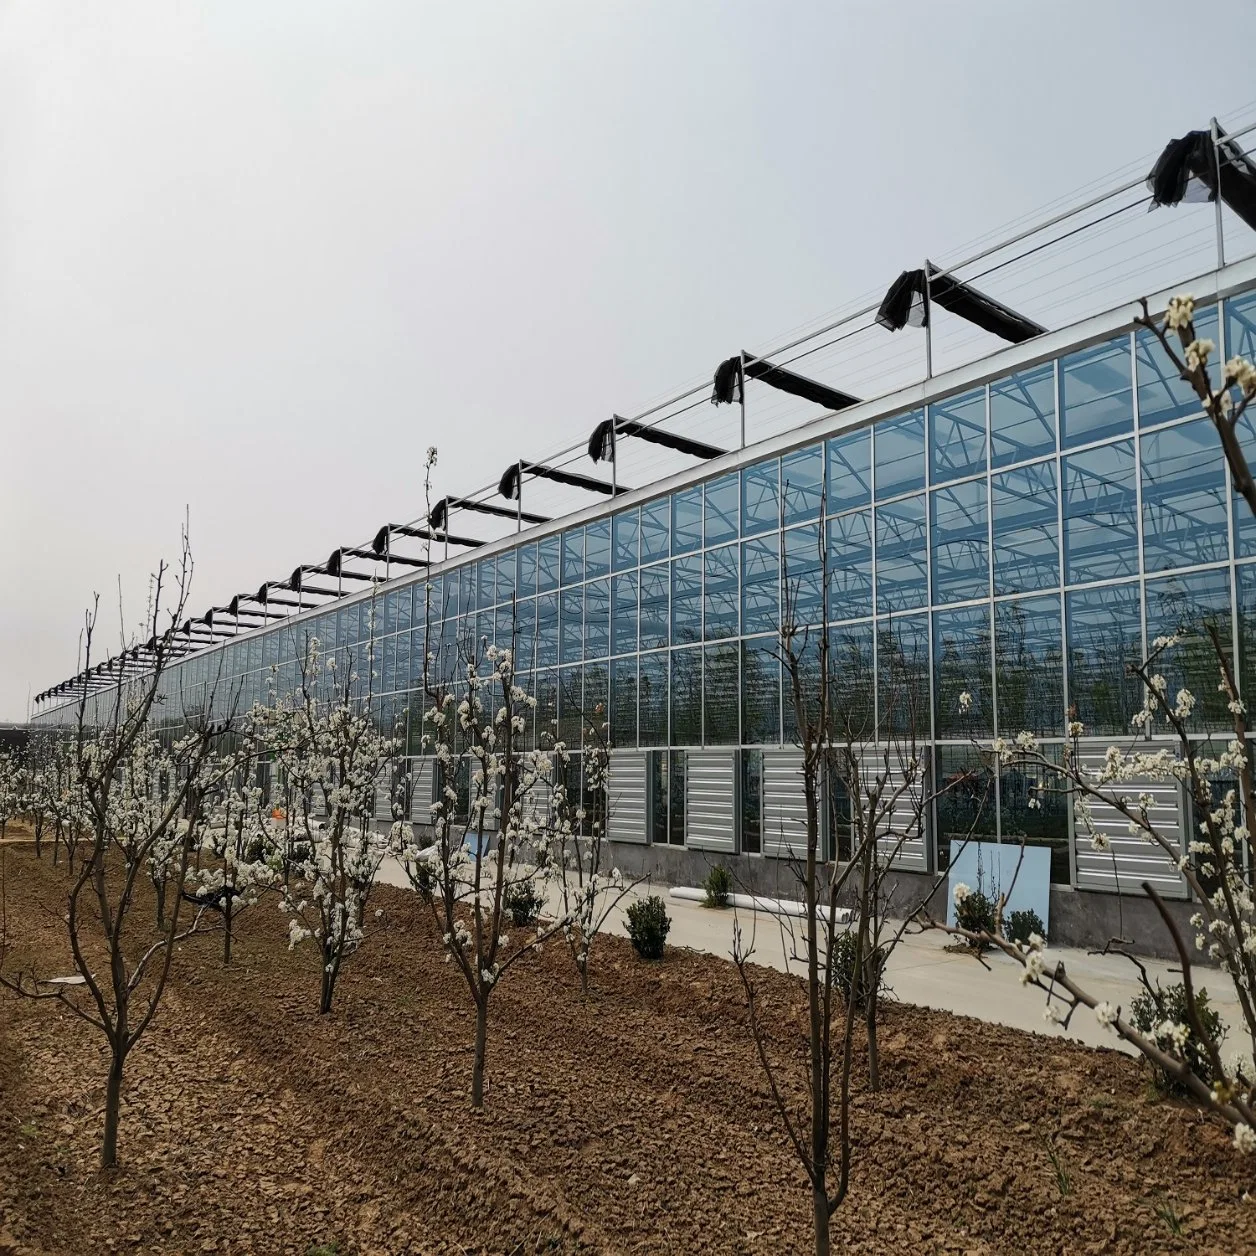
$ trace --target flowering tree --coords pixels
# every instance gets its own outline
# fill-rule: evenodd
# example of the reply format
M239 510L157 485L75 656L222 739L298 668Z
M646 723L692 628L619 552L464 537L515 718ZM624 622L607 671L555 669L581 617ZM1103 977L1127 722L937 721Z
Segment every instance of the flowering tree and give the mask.
M223 921L223 964L230 965L235 925L241 911L257 904L261 893L278 881L277 864L282 864L282 857L277 858L271 828L272 818L267 812L262 788L248 783L248 768L253 764L252 737L246 737L245 743L225 777L225 786L210 803L200 851L206 860L188 875L188 886L183 892L192 902L220 913Z
M22 773L16 757L9 753L0 753L0 840L4 839L9 821L21 814L23 809L23 801Z
M152 643L152 670L137 681L116 680L113 688L96 695L107 711L98 724L89 723L87 692L80 696L72 745L74 785L82 800L89 845L68 893L66 919L68 938L77 975L73 982L43 980L34 969L0 974L0 982L24 996L56 999L104 1034L110 1054L100 1164L107 1169L116 1165L121 1093L125 1061L153 1019L165 988L176 944L197 928L200 917L181 930L179 897L151 942L139 940L141 928L134 918L137 884L154 857L168 860L171 878L181 884L204 817L204 797L215 787L219 768L213 751L220 729L203 725L191 727L166 750L156 741L149 724L170 657L174 633L186 606L192 567L185 533L182 560L168 612L164 598L167 569L163 563L155 579L148 624ZM89 665L96 619L95 609L85 618L85 665Z
M977 943L995 946L1020 964L1020 980L1045 992L1045 1020L1067 1026L1078 1008L1089 1008L1100 1023L1138 1050L1197 1104L1229 1123L1239 1152L1256 1152L1256 1081L1251 1062L1256 1043L1256 914L1246 862L1251 852L1249 825L1256 805L1246 706L1240 694L1229 649L1215 624L1203 625L1219 679L1218 690L1232 727L1224 748L1215 748L1202 722L1196 695L1184 687L1173 694L1160 665L1186 644L1177 634L1156 639L1146 660L1130 668L1140 684L1144 703L1132 718L1132 744L1108 746L1101 764L1089 768L1079 750L1086 728L1071 713L1063 764L1051 762L1030 733L1021 732L1011 744L999 738L992 750L1007 761L1030 761L1072 794L1076 826L1099 852L1110 846L1093 815L1097 804L1124 816L1131 833L1159 849L1179 870L1199 907L1193 917L1194 951L1217 963L1232 984L1248 1049L1223 1062L1220 1030L1196 987L1191 947L1160 893L1147 881L1141 887L1156 908L1173 944L1182 974L1182 1015L1166 1015L1149 1029L1132 1024L1128 1010L1096 998L1047 953L1039 936L1018 945L1004 937L1000 915L994 930L951 929ZM1190 384L1217 431L1234 488L1256 516L1256 488L1242 443L1240 423L1256 392L1256 366L1237 356L1225 363L1215 384L1207 366L1216 344L1196 335L1193 298L1179 295L1171 300L1162 322L1152 317L1145 300L1137 323L1154 334L1184 380ZM1143 783L1169 780L1183 787L1197 821L1197 834L1184 849L1153 817L1153 799ZM1132 956L1149 1006L1165 1012L1169 1006L1136 957ZM1119 939L1105 949L1128 954ZM1160 744L1145 739L1158 733Z
M431 808L433 844L424 849L411 845L403 855L414 888L424 890L441 933L447 962L455 962L465 979L476 1013L471 1099L473 1108L482 1109L491 996L511 967L571 921L564 915L519 938L513 949L506 928L507 890L542 878L535 859L544 839L537 804L553 773L552 757L544 751L522 751L517 747L537 704L516 682L513 652L482 643L477 651L464 644L464 673L456 688L438 676L431 653L425 671L425 690L431 705L424 715L425 747L432 751L437 793ZM466 773L465 795L459 788L461 773Z
M311 939L320 958L320 1014L331 1012L336 983L344 964L362 944L369 901L384 858L400 851L401 828L388 822L381 831L374 824L378 780L390 772L400 754L400 741L376 726L372 682L363 698L355 698L358 679L350 659L339 675L335 656L322 660L317 639L309 639L299 661L300 683L295 694L271 707L256 705L251 716L257 750L271 759L284 780L290 804L279 817L258 826L268 842L269 854L253 851L241 828L233 868L249 867L252 883L261 884L260 864L286 866L280 906L289 916L289 948ZM369 670L374 648L368 642L365 661Z
M598 704L586 726L583 755L577 760L562 741L553 747L553 778L546 824L547 848L546 871L556 890L563 937L578 973L582 998L587 998L592 947L615 909L643 878L627 880L616 867L605 868L610 852L606 837L609 755L604 708Z

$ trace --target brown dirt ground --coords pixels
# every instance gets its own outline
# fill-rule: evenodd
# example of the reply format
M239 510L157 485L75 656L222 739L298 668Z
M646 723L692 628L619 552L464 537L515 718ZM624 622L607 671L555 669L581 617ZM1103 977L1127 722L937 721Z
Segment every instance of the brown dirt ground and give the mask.
M601 939L594 953L594 997L582 1006L569 955L556 946L515 966L493 999L486 1114L468 1111L471 1007L457 971L444 963L424 905L410 893L381 888L376 901L386 912L341 979L335 1013L319 1018L313 954L285 949L283 917L269 904L244 914L233 967L223 970L215 934L184 944L160 1013L128 1064L118 1172L105 1178L95 1169L106 1070L101 1036L55 1003L25 1001L0 990L0 1253L194 1252L315 1254L809 1251L809 1198L773 1112L752 1047L740 983L730 963L676 950L660 965L641 964L619 939ZM883 1020L883 1092L855 1095L853 1192L835 1220L836 1250L863 1253L1256 1253L1256 1204L1243 1199L1256 1171L1231 1153L1226 1133L1183 1106L1156 1096L1136 1061L941 1013L891 1004ZM65 877L25 851L8 851L8 932L45 972L69 970L62 922ZM801 1075L805 993L797 981L766 970L758 974L777 1054ZM1062 1193L1046 1147L1052 1138L1070 1189Z

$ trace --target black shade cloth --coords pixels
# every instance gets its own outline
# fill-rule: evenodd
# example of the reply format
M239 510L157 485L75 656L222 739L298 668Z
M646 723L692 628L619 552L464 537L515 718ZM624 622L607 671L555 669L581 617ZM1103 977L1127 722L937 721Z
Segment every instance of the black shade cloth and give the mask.
M1198 130L1170 141L1157 159L1146 181L1154 207L1176 205L1183 202L1215 202L1219 190L1222 201L1251 228L1256 229L1256 167L1237 143L1218 128L1218 153L1214 151L1211 132Z
M485 543L473 538L442 534L438 536L427 528L396 524L387 524L379 529L372 542L372 548L376 556L383 558L387 552L393 561L403 561L390 554L389 534L428 540L440 540L470 548L477 548ZM419 560L410 560L417 564Z
M592 461L612 461L615 456L614 442L620 436L634 437L699 458L708 459L720 456L726 451L714 446L653 427L648 427L635 421L614 417L598 424L591 435L588 444L588 455Z
M746 378L757 380L779 390L814 402L830 410L841 410L858 403L858 398L817 382L775 365L767 360L746 354L721 361L715 373L711 400L713 404L729 404L741 400L743 387L742 369Z
M1046 332L1046 328L969 285L930 266L927 302L924 268L902 272L890 287L875 316L877 323L891 331L896 331L907 325L929 326L929 301L1010 343L1020 343Z
M544 523L550 521L548 517L477 501L454 497L446 497L439 500L433 507L429 515L429 525L438 530L445 526L451 509L459 509L472 511L513 520L517 518L529 523Z
M614 486L609 483L573 472L541 464L519 462L509 465L499 480L498 492L508 500L516 500L520 491L522 473L587 491L611 495L628 491L622 486Z

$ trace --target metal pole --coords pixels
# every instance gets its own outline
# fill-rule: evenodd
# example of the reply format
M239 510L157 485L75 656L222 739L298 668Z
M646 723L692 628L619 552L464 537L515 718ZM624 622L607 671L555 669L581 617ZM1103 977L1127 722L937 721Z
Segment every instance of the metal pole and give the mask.
M1213 149L1215 175L1217 184L1214 197L1217 256L1217 266L1220 270L1225 264L1224 237L1222 202L1220 193L1221 173L1221 159L1219 143L1219 125L1215 116L1210 123L1210 130Z
M739 372L738 381L740 401L740 449L746 449L746 409L745 366L745 356L743 351L739 356Z
M611 446L611 473L612 499L617 493L617 437L616 428L618 419L613 415L610 434Z
M926 379L931 379L933 374L932 361L931 294L930 264L926 257L923 270L924 280L924 317L926 360Z
M390 552L391 528L385 532L385 577L386 583L390 578Z
M516 517L516 527L517 533L522 531L522 486L523 480L522 461L517 462L517 493L516 500L517 504Z

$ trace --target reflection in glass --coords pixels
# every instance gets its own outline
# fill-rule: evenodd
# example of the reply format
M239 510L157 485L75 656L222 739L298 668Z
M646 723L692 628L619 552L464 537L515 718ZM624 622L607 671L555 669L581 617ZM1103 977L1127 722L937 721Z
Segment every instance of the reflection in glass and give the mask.
M669 625L669 568L667 563L659 566L643 569L640 573L640 649L647 650L668 646L670 640Z
M863 742L872 740L875 732L874 721L875 675L873 660L873 625L869 622L850 624L831 629L829 655L831 729L839 742L851 741Z
M992 495L994 554L994 584L996 594L1033 591L1058 586L1060 579L1056 478L1055 462L1032 464L991 477Z
M565 664L582 661L583 655L583 618L584 588L578 587L563 589L561 596L561 630L560 661Z
M1001 467L1056 451L1056 413L1055 376L1054 363L1047 363L990 384L991 455L993 467Z
M993 736L993 712L990 698L991 678L990 616L988 606L978 606L934 613L935 695L935 736L962 738ZM965 692L971 695L971 708L966 714L960 711L960 695Z
M924 487L925 420L923 411L914 411L909 414L882 422L874 428L876 497L879 501Z
M702 516L702 485L675 492L672 497L672 551L673 555L690 552L701 547L703 523Z
M705 639L712 640L737 635L739 617L738 548L735 544L709 550L705 553Z
M590 579L606 575L610 568L610 521L606 519L586 524L585 535L585 578Z
M818 517L824 482L824 449L822 445L814 445L782 456L780 473L784 505L784 523L786 527Z
M876 578L878 611L884 613L926 605L928 594L927 571L928 549L926 535L925 501L922 495L876 508L877 549L876 553L877 573Z
M580 583L584 577L584 529L579 527L565 531L562 535L562 584L567 585Z
M746 635L777 630L779 623L779 558L775 537L742 543L742 633Z
M585 586L585 629L584 658L604 658L609 652L610 583L608 579L594 580Z
M615 571L622 571L637 566L638 560L640 524L638 508L615 515L612 521L612 566Z
M937 865L940 870L950 866L952 841L961 842L993 837L997 830L994 778L991 756L972 746L938 746L935 752L937 765L936 786L938 793L936 804L937 828ZM992 883L979 872L978 883L971 886L993 898Z
M637 658L633 656L614 660L611 666L611 745L617 748L631 748L637 745Z
M638 601L638 574L632 571L613 577L612 589L611 653L622 654L637 650Z
M1065 582L1071 584L1135 574L1138 568L1138 549L1133 442L1124 441L1067 457L1063 463L1064 490Z
M671 569L672 643L679 644L701 641L702 617L702 582L703 560L700 554L683 557L672 561Z
M872 610L872 566L871 511L864 510L830 519L827 524L829 581L829 620L833 622L869 615Z
M987 503L985 480L975 480L937 490L930 495L933 562L933 598L936 603L964 600L988 595L989 569Z
M1141 330L1136 333L1136 360L1138 376L1138 396L1139 424L1144 427L1201 412L1200 401L1192 385L1183 380L1156 336L1151 331ZM1216 308L1196 309L1194 320L1197 337L1218 343ZM1182 350L1174 333L1171 340L1180 358Z
M1244 565L1237 568L1237 590L1239 622L1239 646L1240 652L1238 681L1243 699L1250 710L1256 701L1256 565Z
M984 472L986 468L986 406L985 387L929 406L930 445L930 483L936 485Z
M823 619L823 566L819 546L819 535L817 525L793 529L784 533L783 612L798 626L820 624Z
M920 741L930 737L928 621L927 615L903 615L878 624L877 668L878 676L878 717L882 735L909 735Z
M1202 419L1143 435L1141 453L1145 565L1148 572L1223 560L1228 557L1225 464L1211 420Z
M780 669L776 641L771 637L742 642L742 738L744 744L780 745Z
M708 546L736 539L739 531L740 501L740 476L734 472L717 480L707 483L705 487L705 541Z
M739 667L740 648L736 642L706 647L704 662L704 720L703 741L708 746L735 745L739 743L740 678Z
M827 510L828 514L836 514L851 508L869 504L871 500L871 432L867 430L830 439L827 446L828 466Z
M1042 765L1016 760L1010 762L1005 760L1000 767L1000 817L1002 842L1050 847L1050 881L1059 884L1070 884L1069 795L1062 785L1061 777ZM1047 745L1042 752L1055 763L1061 763L1062 747Z
M1127 670L1142 661L1142 638L1138 588L1136 584L1073 591L1067 595L1068 671L1070 706L1089 734L1112 734L1128 732L1133 714L1142 707L1141 685Z
M1158 637L1177 635L1182 639L1159 656L1155 670L1165 677L1171 698L1182 688L1189 690L1196 699L1195 713L1190 723L1192 727L1232 727L1226 696L1218 688L1220 678L1219 663L1209 630L1217 634L1228 657L1231 650L1231 615L1228 571L1218 570L1146 581L1146 625L1148 642L1153 644Z
M546 592L558 588L560 572L560 537L556 535L541 540L538 544L538 563L537 586L538 592ZM451 612L447 608L445 614L447 618ZM452 613L458 613L456 607Z
M683 746L700 744L702 732L702 649L671 650L671 744Z
M559 662L559 610L557 594L550 593L536 598L537 613L537 625L536 629L537 643L536 664L540 667L553 667Z
M640 541L641 563L644 564L670 556L671 498L662 498L642 506L640 520Z
M1023 729L1039 735L1055 735L1064 733L1062 616L1060 598L1056 595L995 603L995 651L999 733L1010 739Z
M639 743L642 747L667 745L668 737L668 651L642 654L639 661Z
M1121 434L1130 430L1133 424L1133 408L1129 338L1123 334L1115 340L1076 352L1060 360L1062 413L1061 422L1063 448L1067 448Z
M761 852L762 790L762 751L746 750L740 753L741 841L741 852L749 854Z
M774 459L746 468L742 471L742 536L750 536L779 527L779 460Z

